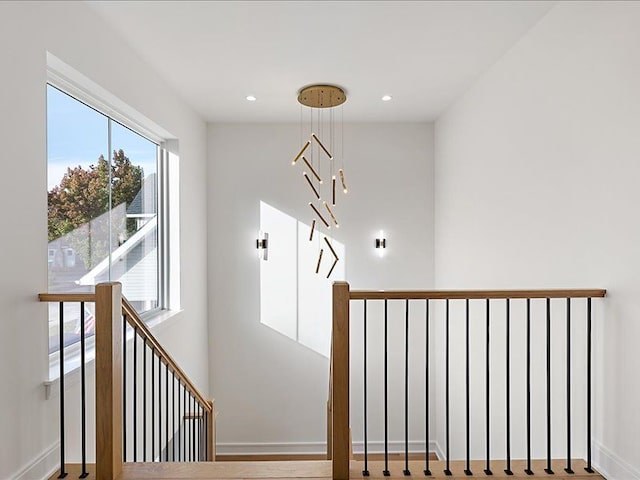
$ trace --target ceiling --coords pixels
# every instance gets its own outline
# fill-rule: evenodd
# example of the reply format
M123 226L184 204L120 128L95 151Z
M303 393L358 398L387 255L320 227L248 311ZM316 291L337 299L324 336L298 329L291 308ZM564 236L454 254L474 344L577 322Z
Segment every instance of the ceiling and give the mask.
M345 121L371 122L419 122L433 120L468 89L477 78L512 47L556 3L544 1L452 1L448 2L388 1L292 1L224 2L158 1L122 2L102 1L90 3L125 39L144 61L157 71L194 109L210 122L297 122L301 112L295 96L301 87L314 83L332 83L344 87L349 95L344 108ZM390 102L380 101L383 94L394 96ZM249 102L245 98L249 94L257 96L257 101Z

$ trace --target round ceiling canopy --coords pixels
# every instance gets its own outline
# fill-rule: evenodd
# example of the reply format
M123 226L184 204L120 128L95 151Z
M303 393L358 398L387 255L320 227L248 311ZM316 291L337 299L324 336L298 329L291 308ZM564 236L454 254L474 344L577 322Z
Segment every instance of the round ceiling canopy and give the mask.
M345 102L347 98L346 94L342 88L332 85L312 85L301 89L298 95L298 102L303 105L314 108L329 108L341 105Z

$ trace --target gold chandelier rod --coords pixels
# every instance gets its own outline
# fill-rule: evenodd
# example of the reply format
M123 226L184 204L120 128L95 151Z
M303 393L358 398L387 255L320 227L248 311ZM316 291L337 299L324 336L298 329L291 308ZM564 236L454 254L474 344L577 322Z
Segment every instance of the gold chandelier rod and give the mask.
M324 224L326 228L330 229L330 224L326 221L322 215L313 204L314 203L309 202L309 206L313 209L316 214Z
M307 182L310 187L314 193L317 199L320 200L321 198L317 190L312 183L308 176L306 172L303 172L303 175Z
M311 145L311 141L307 141L298 154L294 159L292 162L292 165L295 165L299 158L303 156L303 154L307 148Z
M307 157L302 156L302 158L304 162L311 171L314 176L318 181L321 185L323 182L323 181L312 165L310 164L306 158Z
M312 133L312 137L318 144L329 158L331 160L333 160L333 156L331 154L323 144L320 140L315 133Z

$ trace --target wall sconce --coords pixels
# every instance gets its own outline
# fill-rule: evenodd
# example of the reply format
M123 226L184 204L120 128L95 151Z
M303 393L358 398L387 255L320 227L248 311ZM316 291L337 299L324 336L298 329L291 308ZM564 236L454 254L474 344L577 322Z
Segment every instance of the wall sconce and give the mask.
M379 237L375 239L375 247L378 251L378 253L379 257L383 257L386 247L386 239L384 236L384 232L380 229L379 236Z
M258 257L266 261L268 258L268 240L269 234L265 232L259 232L259 237L256 241L256 247L258 250Z

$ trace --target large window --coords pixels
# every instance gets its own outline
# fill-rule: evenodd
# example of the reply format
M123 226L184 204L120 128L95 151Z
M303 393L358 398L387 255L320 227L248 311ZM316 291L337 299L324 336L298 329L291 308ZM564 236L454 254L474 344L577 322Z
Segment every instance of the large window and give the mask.
M122 282L124 294L141 314L163 307L161 280L162 263L158 253L160 215L158 210L159 162L160 149L157 144L53 86L47 85L48 216L48 291L69 293L92 291L95 284L110 281ZM80 331L80 305L68 304L64 316L65 346L78 342ZM58 350L59 305L49 304L50 352ZM93 305L87 303L85 333L93 335Z

